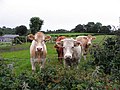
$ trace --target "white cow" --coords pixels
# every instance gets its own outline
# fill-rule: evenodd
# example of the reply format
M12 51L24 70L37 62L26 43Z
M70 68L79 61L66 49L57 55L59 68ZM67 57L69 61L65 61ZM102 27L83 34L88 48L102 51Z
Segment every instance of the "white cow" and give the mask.
M47 51L45 42L47 41L45 40L48 40L52 37L50 36L45 36L45 34L41 32L38 32L34 35L30 34L29 36L28 34L28 37L31 41L32 39L32 42L30 48L30 59L32 67L32 69L34 72L36 68L35 67L35 63L37 62L42 65L41 66L40 68L44 68L45 63L46 61L46 57Z
M64 67L66 67L77 66L78 69L78 64L80 62L81 56L81 46L78 44L81 44L72 38L67 38L65 39L64 39L57 43L59 46L63 47L63 53L64 63Z

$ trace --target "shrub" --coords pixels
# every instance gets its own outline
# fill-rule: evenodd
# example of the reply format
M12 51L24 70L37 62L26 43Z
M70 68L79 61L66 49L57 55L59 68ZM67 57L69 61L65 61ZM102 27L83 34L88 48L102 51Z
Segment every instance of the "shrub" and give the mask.
M105 90L120 89L120 86L118 82L114 82L109 80L108 82L107 80L105 79L109 77L104 77L104 75L97 73L98 77L96 78L92 76L91 77L91 72L89 71L89 67L86 67L88 63L86 63L86 65L81 66L86 69L80 70L73 69L69 70L62 68L58 68L51 66L45 68L40 71L37 70L36 72L32 73L31 71L27 71L21 72L21 74L20 75L16 75L14 72L14 67L11 69L9 68L7 64L5 64L1 59L0 64L0 90ZM96 72L96 71L97 70L93 71Z
M100 69L104 71L103 72L106 74L109 74L110 75L110 79L113 81L116 81L120 83L120 75L119 77L120 73L120 38L118 37L111 37L113 38L109 38L104 41L106 42L104 42L102 47L100 47L94 48L93 53L92 53L95 59L94 58L94 63L96 66L100 66Z
M13 43L17 44L21 44L26 42L26 36L21 36L14 38L14 39Z

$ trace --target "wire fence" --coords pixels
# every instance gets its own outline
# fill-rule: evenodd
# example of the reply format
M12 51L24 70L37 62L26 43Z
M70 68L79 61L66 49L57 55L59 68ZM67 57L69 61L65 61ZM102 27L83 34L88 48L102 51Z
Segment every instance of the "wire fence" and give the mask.
M0 57L0 61L4 60L5 61L12 61L25 60L30 60L30 58L19 58L15 57L11 58L4 58ZM59 57L48 57L47 56L46 61L56 60L55 59L57 60ZM62 58L63 58L64 57L62 57ZM60 58L61 58L61 57L60 57Z

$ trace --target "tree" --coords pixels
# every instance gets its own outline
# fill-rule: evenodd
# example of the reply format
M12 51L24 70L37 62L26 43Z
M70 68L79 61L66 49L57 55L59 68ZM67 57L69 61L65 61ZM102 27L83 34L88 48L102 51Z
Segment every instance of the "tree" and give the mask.
M102 26L100 32L101 33L105 33L106 34L110 33L110 29L111 29L110 25L108 26Z
M100 29L101 31L102 24L98 22L93 26L92 30L93 28L92 32L93 30L93 33L99 33Z
M55 31L57 32L55 33L62 33L69 32L67 30L63 29L59 29Z
M15 34L15 29L13 28L8 28L7 26L7 29L4 25L2 28L0 26L0 31L1 33L6 34ZM2 31L3 32L1 32L1 31Z
M94 22L88 22L87 26L86 24L85 27L88 33L93 33L93 31L94 33L93 28L95 24Z
M19 26L18 26L14 29L16 30L15 33L21 36L24 35L28 34L27 33L27 27L23 25Z
M34 34L39 31L41 30L41 26L43 25L43 20L42 20L38 17L32 17L30 20L30 25L29 23L30 29L32 34Z
M75 28L70 31L72 32L85 32L84 26L80 24L78 24Z
M0 36L4 35L3 34L2 30L1 32L0 30Z
M120 36L120 29L119 29L115 31L115 33L119 38Z

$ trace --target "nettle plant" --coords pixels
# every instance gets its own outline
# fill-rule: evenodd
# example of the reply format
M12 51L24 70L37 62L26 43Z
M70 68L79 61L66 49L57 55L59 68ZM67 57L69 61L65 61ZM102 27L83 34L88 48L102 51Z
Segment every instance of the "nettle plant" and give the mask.
M120 38L119 36L115 36L115 37L108 38L104 41L103 46L99 47L98 45L98 47L93 49L92 53L94 57L94 63L96 66L100 66L100 69L104 71L103 72L106 74L109 74L110 75L112 80L117 80L120 84L120 75L119 77L120 73Z

